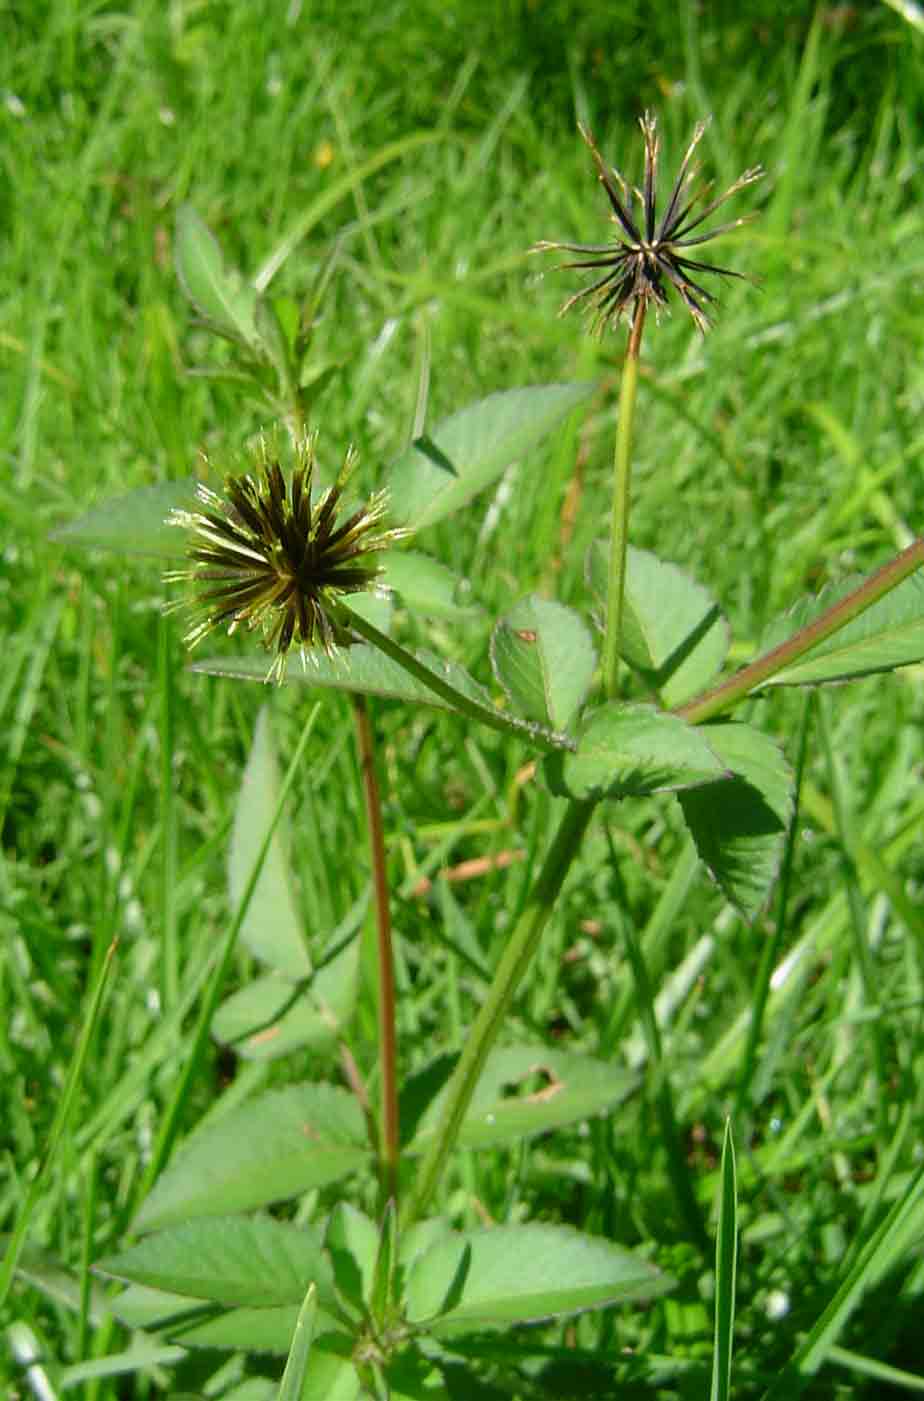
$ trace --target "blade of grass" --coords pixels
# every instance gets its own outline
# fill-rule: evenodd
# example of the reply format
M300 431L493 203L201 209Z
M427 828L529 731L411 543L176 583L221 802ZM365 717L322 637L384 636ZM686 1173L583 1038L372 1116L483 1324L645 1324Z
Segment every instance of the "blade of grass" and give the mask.
M275 811L217 958L205 994L184 1066L162 1121L160 1130L140 1188L141 1197L146 1196L158 1174L170 1156L179 1128L188 1090L198 1072L209 1036L212 1018L226 978L239 933L265 861L275 831L281 818L308 742L321 709L319 701L311 710L280 789Z
M718 1226L716 1243L715 1323L712 1379L710 1393L710 1401L728 1401L731 1395L730 1384L735 1308L737 1249L737 1197L735 1159L730 1120L726 1120L720 1174L720 1192Z
M104 996L113 965L118 942L112 941L92 991L90 1002L52 1123L45 1152L35 1176L30 1184L11 1233L7 1249L0 1271L0 1307L5 1302L21 1250L36 1206L41 1197L48 1176L62 1142L77 1095L82 1075L91 1047L93 1037L102 1008Z

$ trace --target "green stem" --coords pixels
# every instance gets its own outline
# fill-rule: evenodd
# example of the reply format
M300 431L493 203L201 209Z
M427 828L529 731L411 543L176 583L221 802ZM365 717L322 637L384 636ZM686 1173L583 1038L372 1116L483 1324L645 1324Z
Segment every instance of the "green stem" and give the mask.
M524 721L471 697L444 679L436 672L340 600L328 600L328 608L339 616L340 621L382 652L449 705L452 710L501 733L527 739L538 748L546 752L555 752L561 749L575 749L575 743L569 736L551 731L533 722Z
M357 743L365 800L372 872L378 959L378 1042L381 1077L381 1124L379 1143L382 1190L386 1201L396 1199L399 1151L399 1126L397 1082L396 1006L389 896L380 793L375 768L374 741L368 706L364 697L354 694L352 698L357 732Z
M853 591L783 643L763 655L718 686L676 710L676 714L693 724L700 724L732 706L848 624L887 594L924 564L924 536L884 565Z
M638 378L639 350L644 323L646 303L640 298L636 304L621 381L614 459L614 478L612 502L606 624L603 651L603 685L606 698L614 698L616 694L623 615L631 476L631 449Z
M455 1144L480 1075L520 981L535 952L573 858L578 850L595 805L589 802L572 802L565 812L529 898L501 958L486 997L470 1031L449 1086L442 1113L415 1176L414 1188L403 1209L402 1226L408 1226L424 1214Z

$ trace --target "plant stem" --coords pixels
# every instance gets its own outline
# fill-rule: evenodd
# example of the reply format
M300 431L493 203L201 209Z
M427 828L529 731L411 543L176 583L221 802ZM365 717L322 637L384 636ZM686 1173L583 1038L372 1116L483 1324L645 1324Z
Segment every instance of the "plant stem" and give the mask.
M722 683L674 712L692 724L700 724L727 709L761 686L765 681L792 664L864 612L924 564L924 537L921 537L877 570L857 588L783 643L766 653Z
M607 699L615 697L616 692L622 628L631 479L631 449L638 377L639 351L644 325L646 302L640 297L636 302L621 381L615 446L606 624L603 651L603 678L604 692Z
M328 606L339 615L340 621L381 651L427 688L446 702L451 710L505 734L527 739L543 752L555 752L560 749L576 749L575 742L569 736L556 733L530 721L521 720L493 706L470 696L447 680L359 614L339 600L335 604L329 601Z
M367 701L355 693L352 697L357 735L357 744L365 800L372 874L378 957L378 1042L381 1077L381 1124L379 1138L379 1151L382 1188L385 1200L397 1200L397 1175L399 1152L399 1127L397 1085L397 1055L394 977L389 897L380 793L375 767L374 739Z
M455 1143L480 1075L520 981L535 952L573 858L577 852L594 808L593 802L572 802L565 812L525 906L501 958L486 997L473 1024L451 1080L440 1118L416 1175L414 1188L401 1216L405 1228L424 1214Z

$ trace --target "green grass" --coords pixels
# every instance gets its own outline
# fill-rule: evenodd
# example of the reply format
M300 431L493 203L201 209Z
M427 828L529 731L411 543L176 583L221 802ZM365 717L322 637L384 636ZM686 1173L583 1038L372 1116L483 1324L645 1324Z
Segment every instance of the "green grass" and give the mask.
M114 1250L133 1215L153 1140L182 1072L209 960L227 928L225 857L231 816L258 709L269 700L285 761L305 723L305 696L189 675L155 565L99 555L87 561L48 542L50 528L132 486L188 475L207 451L216 477L260 423L236 391L182 375L214 352L179 296L170 253L175 208L191 200L237 263L252 273L331 181L412 132L439 134L334 207L278 272L278 288L305 296L338 237L343 240L315 345L346 366L317 409L322 463L356 443L369 485L408 442L424 384L430 422L495 388L597 376L601 389L586 416L506 476L500 490L418 542L467 578L490 618L550 579L561 600L584 607L584 554L606 518L621 336L595 343L555 310L574 284L523 252L539 238L603 238L605 205L573 123L583 117L614 164L638 170L637 113L658 111L670 168L697 117L713 112L703 158L719 186L759 160L770 174L751 194L764 211L729 259L762 277L761 289L730 285L715 332L703 343L679 311L647 334L639 399L633 539L696 573L726 609L743 658L770 616L829 579L874 566L921 528L924 295L924 39L886 5L826 9L814 29L803 5L730 6L727 20L673 20L673 6L550 3L455 9L438 3L205 5L47 1L0 13L0 63L2 432L0 602L6 661L0 673L0 1127L0 1226L11 1231L45 1151L105 951L121 940L72 1117L30 1219L28 1273L14 1285L1 1326L26 1325L57 1396L76 1362L126 1350L129 1337L82 1288L83 1263ZM692 1243L671 1191L648 1050L626 960L623 918L637 931L662 1014L660 1074L669 1078L696 1195L714 1230L724 1118L735 1109L740 1257L732 1394L757 1397L782 1376L780 1395L879 1396L876 1365L922 1375L920 1211L885 1262L864 1263L863 1250L907 1187L918 1160L924 963L920 668L830 691L819 703L780 693L749 708L796 762L804 723L808 744L792 868L768 915L749 929L689 861L673 803L631 803L606 811L618 872L599 815L517 1006L521 1032L639 1068L640 1090L615 1116L505 1152L462 1155L443 1197L454 1217L567 1221L644 1251L682 1280L675 1296L510 1340L553 1395L705 1395L712 1361L711 1260ZM401 1059L406 1072L461 1042L485 988L454 948L467 939L496 957L553 826L549 798L521 776L522 748L433 712L415 715L377 706L397 935ZM325 698L293 807L294 856L307 927L322 942L366 886L363 825L348 704ZM333 1056L252 1067L214 1049L187 1097L187 1130L224 1094L338 1072ZM139 1378L87 1384L96 1401L201 1390L223 1360L204 1353L172 1380L164 1363ZM814 1380L784 1374L859 1262L862 1282ZM418 875L512 847L526 860L421 900L409 893ZM407 622L405 637L434 639L490 683L486 627ZM771 938L777 964L745 1107L736 1104L757 972ZM0 1362L0 1389L26 1397L31 1382L11 1354ZM600 1373L577 1378L567 1358L571 1343L599 1351ZM41 1258L69 1271L62 1292L50 1292ZM360 1060L371 1068L369 1019L357 1031ZM242 950L232 976L243 986L256 970Z

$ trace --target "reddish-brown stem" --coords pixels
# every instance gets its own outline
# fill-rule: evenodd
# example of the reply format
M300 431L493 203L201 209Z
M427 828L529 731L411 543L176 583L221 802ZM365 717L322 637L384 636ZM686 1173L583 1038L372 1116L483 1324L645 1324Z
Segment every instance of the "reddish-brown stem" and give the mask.
M858 587L784 642L766 653L716 687L677 709L676 713L691 723L702 723L739 701L861 614L924 564L924 536L881 567Z

